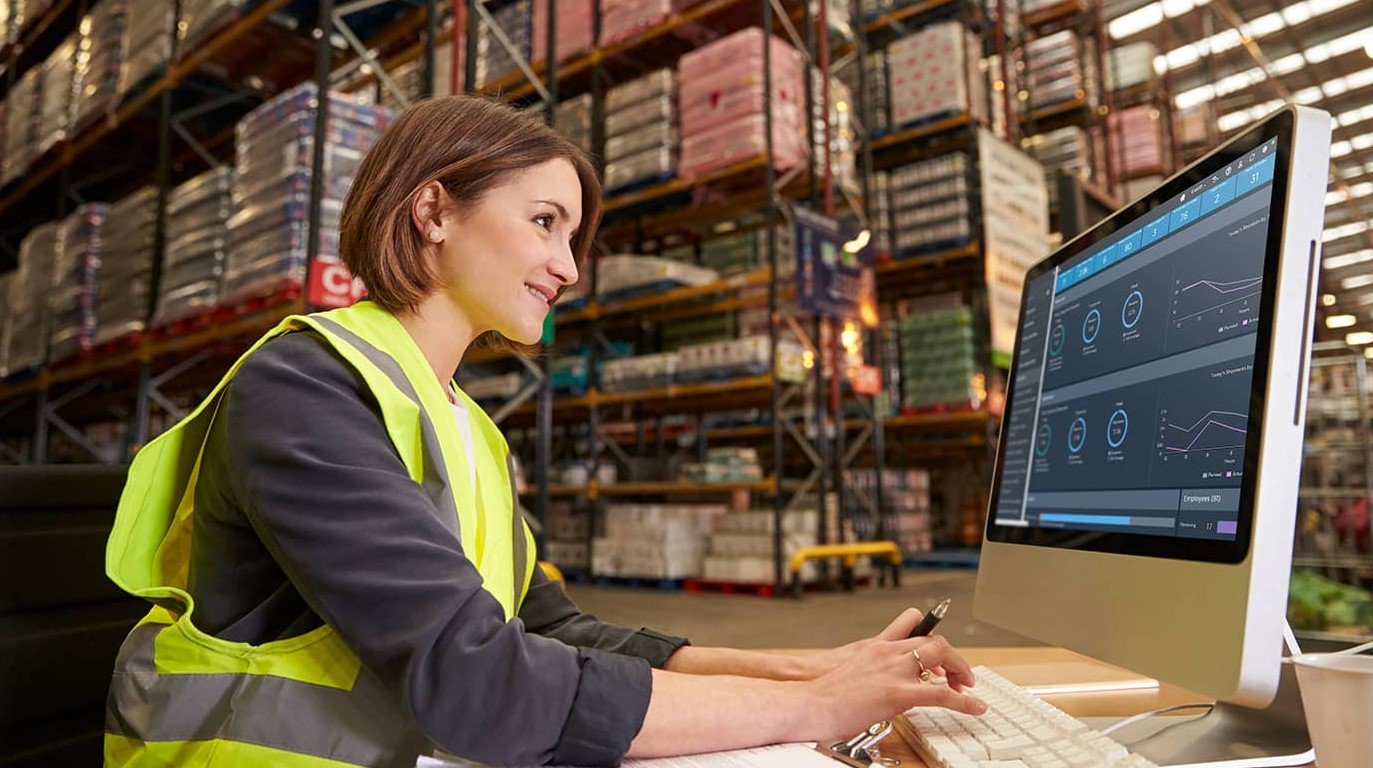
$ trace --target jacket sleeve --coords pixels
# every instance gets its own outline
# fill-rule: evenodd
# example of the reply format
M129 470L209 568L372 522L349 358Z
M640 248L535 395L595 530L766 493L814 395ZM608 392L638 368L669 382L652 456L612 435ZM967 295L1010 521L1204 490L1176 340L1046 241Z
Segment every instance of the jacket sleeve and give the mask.
M518 614L529 631L558 640L575 647L592 648L613 653L638 657L647 660L654 668L661 668L676 650L689 643L686 639L662 634L647 628L636 630L600 621L593 615L581 611L559 584L548 579L539 568L535 568L530 587Z
M519 765L543 764L616 765L643 723L651 690L650 666L644 660L590 648L576 648L527 632L521 620L506 621L499 603L482 588L482 578L421 487L411 480L381 421L379 406L360 379L318 336L300 332L270 342L247 360L230 384L215 425L234 478L233 492L256 533L313 611L338 632L367 668L393 690L427 736L443 751L484 762Z

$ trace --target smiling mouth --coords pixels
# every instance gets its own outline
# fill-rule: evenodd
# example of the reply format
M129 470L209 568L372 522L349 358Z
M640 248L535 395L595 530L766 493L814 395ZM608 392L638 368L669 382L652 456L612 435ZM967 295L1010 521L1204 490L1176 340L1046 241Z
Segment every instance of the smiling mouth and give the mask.
M553 294L537 286L526 283L525 286L528 292L537 299L547 305L551 305L553 298Z

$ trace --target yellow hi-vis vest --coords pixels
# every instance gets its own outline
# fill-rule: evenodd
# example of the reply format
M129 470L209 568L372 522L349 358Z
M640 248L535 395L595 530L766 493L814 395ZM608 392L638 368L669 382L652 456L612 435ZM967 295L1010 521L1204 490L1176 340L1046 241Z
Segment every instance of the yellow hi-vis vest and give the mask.
M106 572L119 587L156 605L123 642L114 670L105 726L105 766L285 766L296 768L355 766L414 766L416 756L434 748L394 698L327 624L300 636L258 645L224 641L197 629L191 621L194 603L186 589L196 485L203 448L223 391L245 359L270 338L307 327L321 334L360 376L379 403L384 425L413 480L425 489L449 529L483 577L483 586L502 604L507 622L517 614L534 568L532 535L514 506L508 446L492 420L458 389L471 415L476 456L468 456L445 392L423 355L396 318L370 302L321 314L287 317L240 358L200 406L185 419L142 449L132 463L107 549ZM468 467L475 460L475 488Z

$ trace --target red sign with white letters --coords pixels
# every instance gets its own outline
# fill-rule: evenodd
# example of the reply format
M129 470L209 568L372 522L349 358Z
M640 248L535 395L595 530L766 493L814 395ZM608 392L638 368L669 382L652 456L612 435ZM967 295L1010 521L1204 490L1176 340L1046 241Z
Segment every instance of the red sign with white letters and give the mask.
M331 309L351 306L366 295L366 290L361 280L354 278L343 263L330 260L315 258L309 271L309 282L307 298L311 307L322 309Z

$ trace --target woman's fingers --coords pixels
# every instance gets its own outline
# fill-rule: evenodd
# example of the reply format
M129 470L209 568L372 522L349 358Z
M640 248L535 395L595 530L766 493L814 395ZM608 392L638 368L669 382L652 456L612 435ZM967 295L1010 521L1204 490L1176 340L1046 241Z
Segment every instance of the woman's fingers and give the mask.
M977 697L954 689L950 686L940 685L927 685L922 687L918 694L923 701L916 706L936 706L971 715L982 715L987 711L988 707L984 701Z
M914 608L907 608L877 635L880 639L892 641L906 638L924 616L920 611Z
M927 637L915 638L899 643L900 648L911 655L913 665L918 675L920 665L931 671L941 667L950 685L957 690L975 685L975 677L970 666L947 641L943 636L933 635ZM915 661L915 653L919 653L919 661Z

